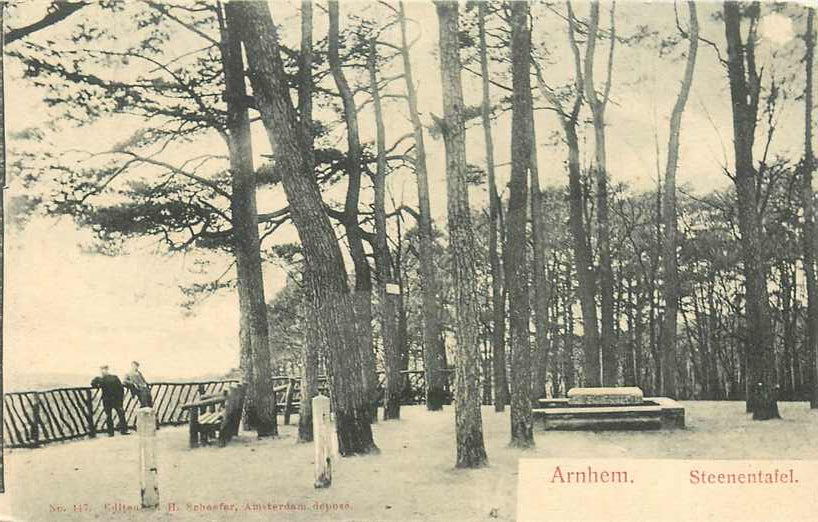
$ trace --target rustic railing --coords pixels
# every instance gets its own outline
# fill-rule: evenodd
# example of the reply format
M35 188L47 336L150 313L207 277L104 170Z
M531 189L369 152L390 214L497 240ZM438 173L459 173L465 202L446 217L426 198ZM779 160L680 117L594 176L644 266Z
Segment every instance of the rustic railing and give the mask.
M68 387L41 391L4 393L3 438L5 447L36 447L42 444L95 436L106 431L106 420L99 389L88 387ZM157 418L161 426L178 425L188 423L188 412L181 409L183 404L197 400L201 395L217 393L237 380L221 380L200 382L155 382L150 385ZM284 387L293 382L292 390L278 397L279 411L287 422L291 413L297 413L300 396L298 380L291 377L273 377L274 386ZM418 404L425 402L425 379L422 371L407 371L402 402L406 404ZM127 423L131 428L135 427L138 400L126 389L123 405ZM383 373L380 372L378 386L381 391L383 386ZM320 379L320 385L325 386L325 379Z
M3 435L5 447L35 447L41 444L85 437L94 437L97 433L106 431L106 419L99 389L88 387L72 387L33 392L4 393ZM203 394L217 393L236 380L176 383L163 382L151 383L151 389L156 415L161 425L176 425L188 422L187 412L181 410L181 406ZM134 428L138 401L127 389L123 405L128 426Z

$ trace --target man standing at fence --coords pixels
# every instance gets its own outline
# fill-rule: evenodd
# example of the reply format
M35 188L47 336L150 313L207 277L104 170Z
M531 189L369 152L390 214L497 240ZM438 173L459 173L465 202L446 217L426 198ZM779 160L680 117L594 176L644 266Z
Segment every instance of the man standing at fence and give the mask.
M137 397L141 408L148 407L153 407L153 401L150 386L139 369L140 365L138 361L132 361L131 366L131 370L125 375L124 382L133 395ZM157 415L156 420L156 428L159 429L159 420Z
M101 389L102 393L102 401L103 407L106 417L106 424L109 437L114 437L114 428L112 410L116 411L119 422L119 430L122 435L127 435L129 434L123 407L124 389L122 383L118 377L109 373L109 367L106 365L100 367L101 375L93 379L91 383L92 387Z

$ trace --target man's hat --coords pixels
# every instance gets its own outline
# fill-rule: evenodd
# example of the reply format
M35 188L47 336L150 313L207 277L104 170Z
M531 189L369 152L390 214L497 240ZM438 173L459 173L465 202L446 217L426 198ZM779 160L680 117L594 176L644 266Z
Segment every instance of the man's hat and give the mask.
M133 362L132 360L132 364L134 364L138 366L141 364L139 362L134 360Z

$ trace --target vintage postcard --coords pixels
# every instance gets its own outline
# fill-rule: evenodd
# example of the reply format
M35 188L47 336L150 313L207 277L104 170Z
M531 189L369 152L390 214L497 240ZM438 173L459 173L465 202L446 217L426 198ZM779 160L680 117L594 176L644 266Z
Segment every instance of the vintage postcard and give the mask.
M0 299L2 460L0 466L0 521L476 520L564 521L815 520L818 514L818 302L815 176L815 2L448 0L13 0L1 3L0 122Z

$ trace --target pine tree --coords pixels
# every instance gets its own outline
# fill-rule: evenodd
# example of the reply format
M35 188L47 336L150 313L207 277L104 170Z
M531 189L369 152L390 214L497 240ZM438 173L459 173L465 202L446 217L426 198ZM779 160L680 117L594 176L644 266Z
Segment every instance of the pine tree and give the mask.
M476 293L475 276L474 236L466 182L466 153L459 41L459 9L456 1L435 1L439 24L440 65L444 112L443 121L438 121L445 143L448 225L451 251L454 259L455 308L456 312L455 329L456 344L455 397L456 439L457 452L456 467L471 468L483 466L487 460L483 439L482 420L480 408L478 322L478 297Z
M242 2L228 4L235 12L235 28L242 37L248 58L249 76L256 102L282 174L282 180L293 221L301 241L311 292L318 315L318 324L327 343L330 368L330 385L335 415L340 453L345 456L377 452L371 429L371 409L365 388L359 377L363 373L352 299L346 280L346 272L340 250L323 204L316 179L307 169L306 138L291 99L279 47L276 29L267 2Z

